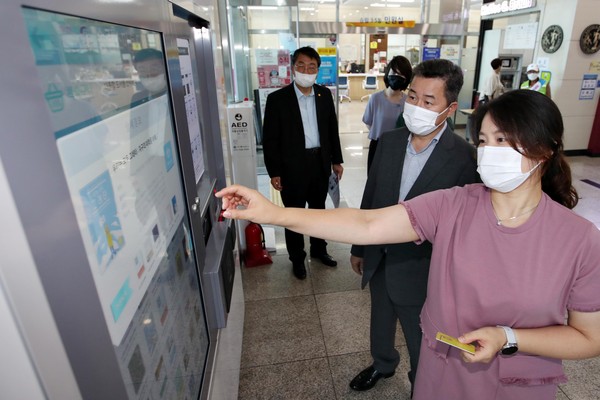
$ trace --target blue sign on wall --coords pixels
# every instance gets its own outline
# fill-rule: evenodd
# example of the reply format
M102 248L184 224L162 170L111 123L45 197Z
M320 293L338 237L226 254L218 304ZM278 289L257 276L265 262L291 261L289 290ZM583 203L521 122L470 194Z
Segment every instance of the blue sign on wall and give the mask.
M439 59L440 57L440 48L433 48L425 47L423 50L423 55L422 59L423 61L435 59Z
M317 83L323 85L330 86L335 86L337 79L336 56L321 56L321 63L317 77Z

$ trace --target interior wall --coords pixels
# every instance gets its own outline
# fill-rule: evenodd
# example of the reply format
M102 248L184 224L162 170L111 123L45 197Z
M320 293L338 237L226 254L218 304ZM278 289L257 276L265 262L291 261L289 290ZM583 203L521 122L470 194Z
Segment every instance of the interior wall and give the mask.
M590 72L590 62L600 62L600 52L588 56L582 52L579 45L580 35L587 26L598 23L598 0L582 0L567 2L556 0L547 0L546 5L542 18L541 29L542 33L548 26L556 24L561 26L564 34L562 46L553 54L544 53L539 44L536 50L536 57L547 57L552 75L551 87L553 100L557 103L561 111L565 127L565 150L583 150L587 148L598 102L598 89L593 100L580 100L579 96L583 75L596 72Z
M597 18L597 0L577 0L566 2L559 0L539 0L538 5L539 13L529 13L494 20L494 29L502 29L502 35L498 54L523 54L522 65L524 67L532 62L548 64L546 69L552 72L551 85L552 98L558 106L562 114L565 127L565 150L577 151L587 149L588 144L598 102L598 90L592 100L580 100L579 96L584 74L597 73L591 69L590 62L600 62L600 52L590 55L583 54L579 46L579 38L584 29L589 25L598 23ZM538 25L535 49L503 49L504 33L507 25L532 22L538 19ZM543 33L550 25L559 25L563 30L563 45L553 54L545 53L541 47L541 37ZM484 81L490 61L482 60L480 83Z

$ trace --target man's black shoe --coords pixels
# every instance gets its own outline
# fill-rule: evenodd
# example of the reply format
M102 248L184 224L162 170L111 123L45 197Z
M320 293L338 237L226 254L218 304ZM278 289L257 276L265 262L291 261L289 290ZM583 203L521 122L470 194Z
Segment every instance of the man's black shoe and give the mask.
M306 278L307 272L306 274L306 269L303 261L301 262L293 262L293 272L296 278L303 280Z
M325 253L324 254L318 255L312 255L311 253L311 258L315 258L319 260L323 264L327 266L333 267L337 266L337 263L329 254Z
M350 388L357 391L364 391L372 389L375 385L379 379L392 377L394 375L395 371L388 374L384 374L378 371L372 366L370 366L364 370L359 373L350 383Z

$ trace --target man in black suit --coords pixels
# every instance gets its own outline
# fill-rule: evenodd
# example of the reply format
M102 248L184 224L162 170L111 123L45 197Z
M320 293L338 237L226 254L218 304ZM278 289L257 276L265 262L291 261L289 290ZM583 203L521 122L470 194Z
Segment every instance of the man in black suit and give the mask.
M315 84L317 74L321 61L317 52L312 47L304 47L296 50L292 56L294 79L293 83L268 95L266 104L263 128L263 148L265 165L275 190L280 191L283 203L286 207L297 207L304 208L307 203L309 208L324 209L328 188L329 177L332 170L341 179L343 173L341 148L336 114L332 94L328 88ZM306 279L304 240L303 235L285 229L286 246L295 276L299 279ZM326 242L322 239L310 237L310 256L333 268L337 263L326 251Z
M374 209L389 206L431 191L478 182L475 148L452 131L446 120L458 108L457 97L463 83L462 70L449 60L430 60L417 65L413 71L413 76L404 110L405 127L386 132L382 136L370 170L361 205L362 209ZM371 389L379 379L393 376L399 361L399 354L395 347L396 324L399 319L404 334L410 359L409 381L413 384L417 369L421 339L420 312L426 297L428 273L432 249L429 242L419 245L411 243L369 246L353 246L351 250L351 264L356 273L362 274L362 287L369 283L371 298L371 317L370 336L373 364L358 374L349 384L352 389L360 391Z

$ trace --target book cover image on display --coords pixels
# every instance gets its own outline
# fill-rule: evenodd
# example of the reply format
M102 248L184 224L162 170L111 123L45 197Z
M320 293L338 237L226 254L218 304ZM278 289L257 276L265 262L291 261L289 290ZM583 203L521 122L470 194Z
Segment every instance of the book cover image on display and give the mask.
M108 171L104 171L101 175L96 178L83 188L80 192L84 208L88 222L88 227L95 251L98 264L102 273L107 269L111 261L123 247L125 242L121 225L117 211L113 188Z

